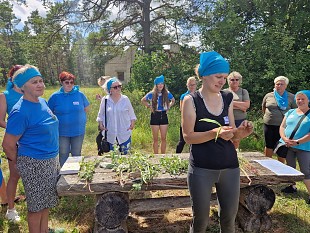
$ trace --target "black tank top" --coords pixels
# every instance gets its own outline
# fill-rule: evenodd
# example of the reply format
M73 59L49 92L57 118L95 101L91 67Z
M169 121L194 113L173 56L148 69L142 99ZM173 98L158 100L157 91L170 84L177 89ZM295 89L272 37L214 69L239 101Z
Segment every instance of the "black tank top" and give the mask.
M219 137L215 143L215 139L199 144L192 144L190 147L190 163L192 166L209 169L218 170L228 168L235 168L239 167L237 155L234 145L231 141L227 141ZM223 126L229 126L228 112L229 106L232 101L233 97L232 93L227 91L221 91L223 102L224 107L222 113L218 116L213 115L208 111L206 107L199 91L197 91L191 95L193 99L196 110L196 120L194 130L196 132L201 132L208 131L219 126L216 124L203 121L198 121L203 118L207 118L215 120Z

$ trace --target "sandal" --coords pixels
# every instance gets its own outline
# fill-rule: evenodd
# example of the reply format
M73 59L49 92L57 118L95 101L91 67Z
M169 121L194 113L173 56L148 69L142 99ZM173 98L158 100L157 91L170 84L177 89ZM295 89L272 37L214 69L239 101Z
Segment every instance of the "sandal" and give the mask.
M22 195L18 195L20 196L16 196L14 200L14 203L18 203L22 202L26 200L26 196Z

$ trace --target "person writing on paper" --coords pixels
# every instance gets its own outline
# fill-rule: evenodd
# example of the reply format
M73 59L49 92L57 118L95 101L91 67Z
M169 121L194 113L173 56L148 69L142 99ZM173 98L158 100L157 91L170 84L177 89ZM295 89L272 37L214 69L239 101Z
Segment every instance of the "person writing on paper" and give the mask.
M202 233L206 231L209 222L210 200L213 186L217 187L216 188L219 206L220 229L222 233L235 233L235 220L239 204L240 184L240 172L237 154L233 142L235 140L239 140L251 134L253 130L252 123L244 120L238 128L235 127L233 112L233 96L231 92L221 90L225 83L229 72L229 64L221 55L214 51L202 53L200 56L200 64L198 70L198 76L202 82L202 87L197 91L185 97L182 110L182 123L183 135L186 143L190 144L190 153L188 173L188 185L192 204L193 218L189 233Z
M281 141L285 143L288 148L288 151L286 159L288 165L296 169L296 159L297 159L301 172L305 175L304 180L305 185L307 189L309 197L306 201L310 205L310 116L309 112L310 90L303 90L296 93L295 98L296 103L298 107L294 109L289 110L285 115L283 120L280 126L280 131ZM281 190L281 191L285 193L294 193L298 191L295 185L291 185ZM307 114L302 121L295 134L293 139L289 139L289 136L295 128L301 117L305 115Z

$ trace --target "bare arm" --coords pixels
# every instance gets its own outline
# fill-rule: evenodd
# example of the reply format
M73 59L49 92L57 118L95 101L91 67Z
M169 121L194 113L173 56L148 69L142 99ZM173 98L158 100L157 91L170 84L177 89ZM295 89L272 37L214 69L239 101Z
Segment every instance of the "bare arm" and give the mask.
M84 110L86 113L89 112L90 108L90 105L88 105L88 106L84 108Z
M175 102L175 98L172 98L169 104L169 109L173 106Z
M5 128L6 128L6 117L7 105L5 96L2 92L0 95L0 127Z
M142 105L143 105L148 108L151 109L152 112L152 107L148 100L146 98L146 94L141 100Z
M19 139L21 136L22 135L17 136L6 133L5 133L2 144L3 150L5 153L8 159L9 160L16 164L17 156L17 148L16 144Z
M233 101L233 107L234 109L238 109L244 112L248 111L247 110L250 106L250 102L249 100L247 101Z

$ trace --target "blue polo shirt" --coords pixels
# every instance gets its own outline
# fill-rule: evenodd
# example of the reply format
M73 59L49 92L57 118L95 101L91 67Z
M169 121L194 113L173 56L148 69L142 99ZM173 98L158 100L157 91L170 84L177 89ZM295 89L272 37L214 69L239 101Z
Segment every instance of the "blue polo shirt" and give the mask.
M22 98L14 105L11 111L8 118L7 124L6 133L16 136L22 135L21 136L18 142L18 156L22 155L31 157L37 159L49 159L57 156L58 154L59 143L58 142L59 138L58 129L58 119L52 112L47 105L46 101L42 98L40 98L38 103L31 102Z
M59 121L59 135L66 137L72 137L79 136L85 134L86 121L87 121L86 113L84 109L89 106L89 102L86 97L83 93L79 91L79 86L74 86L71 92L65 93L63 87L60 88L60 90L52 94L48 101L48 105L52 111L57 117Z
M187 91L180 96L180 101L183 101L186 95L190 94L190 91L189 90Z
M168 108L168 106L163 106L162 99L163 99L162 97L162 93L158 93L157 105L157 109L155 110L162 111L166 111ZM153 92L149 92L146 96L146 100L151 101L153 96ZM174 98L172 94L169 91L168 93L168 97L169 101L173 99Z

